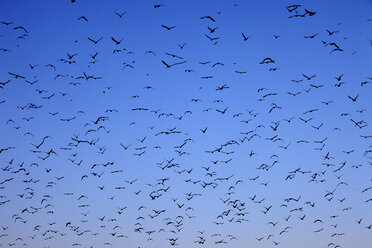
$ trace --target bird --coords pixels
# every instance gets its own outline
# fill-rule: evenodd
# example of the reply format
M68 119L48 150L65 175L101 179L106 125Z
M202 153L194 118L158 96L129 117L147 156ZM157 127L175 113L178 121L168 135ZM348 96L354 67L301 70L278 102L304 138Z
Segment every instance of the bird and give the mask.
M243 37L244 41L246 41L253 36L247 36L243 33L241 33Z
M85 16L81 16L76 20L83 20L87 22L88 22L88 20Z
M163 25L161 25L161 26L169 31L170 30L174 29L176 26L170 26L170 27Z
M120 18L122 18L125 13L126 15L126 11L122 12L121 14L115 11L113 12Z
M215 18L214 20L211 16L203 16L199 18L202 19L208 19L213 22L215 22Z
M124 39L119 40L115 39L116 38L111 37L112 41L117 45L121 45L120 44L123 40Z
M359 96L359 94L354 97L352 97L348 95L348 98L354 102L356 102L356 101Z
M88 37L88 41L89 40L95 44L99 44L97 43L103 39L103 37L102 37L97 40L91 39L93 38ZM94 59L94 58L93 57L93 59Z
M316 37L319 33L315 33L317 34L306 36L303 37L306 38L312 39Z
M329 31L327 28L326 30L329 36L333 35L334 34L340 32L338 31Z

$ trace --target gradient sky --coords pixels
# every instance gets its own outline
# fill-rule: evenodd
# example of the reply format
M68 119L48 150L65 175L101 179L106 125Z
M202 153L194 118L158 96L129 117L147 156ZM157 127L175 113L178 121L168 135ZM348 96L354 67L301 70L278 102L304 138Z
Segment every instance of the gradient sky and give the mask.
M210 1L75 1L0 1L0 133L0 243L2 247L168 247L233 247L351 247L370 248L372 243L372 149L371 110L372 89L372 1ZM301 5L290 14L286 7L295 4ZM305 9L317 14L288 18L306 13ZM261 64L265 58L271 58L275 63ZM95 44L87 38L102 39ZM197 194L190 200L186 199L187 194ZM168 64L181 63L167 68L162 61ZM154 210L166 210L157 216ZM112 38L122 42L117 46ZM203 182L215 185L203 187ZM151 195L160 196L153 201ZM98 117L106 118L96 123ZM161 26L175 27L169 30ZM332 52L338 46L341 51ZM162 186L161 179L167 179ZM309 80L304 75L314 77Z

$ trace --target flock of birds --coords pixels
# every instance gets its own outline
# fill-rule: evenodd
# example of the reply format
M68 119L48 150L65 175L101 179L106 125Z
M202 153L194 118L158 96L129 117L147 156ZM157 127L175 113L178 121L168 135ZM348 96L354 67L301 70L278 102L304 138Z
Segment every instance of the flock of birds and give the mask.
M293 247L369 247L372 243L372 134L369 125L372 74L353 79L341 68L338 75L294 71L281 65L281 57L263 55L258 59L250 58L260 73L281 83L250 83L250 77L255 71L230 60L227 55L218 61L189 57L187 51L194 49L192 42L178 42L165 51L156 47L134 51L125 45L126 39L108 33L104 36L92 33L87 37L78 34L70 42L72 49L57 46L54 54L46 54L45 58L33 57L33 61L14 61L16 67L5 64L24 46L33 44L33 27L13 20L2 20L0 29L1 39L16 40L17 46L0 47L2 66L0 77L1 140L0 147L0 247L7 247ZM306 41L314 41L311 46L330 59L342 60L346 56L358 56L357 52L341 45L348 41L337 28L327 28L300 38ZM197 39L211 50L224 48L223 23L218 21L225 14L222 10L197 18L205 32L183 34ZM291 4L281 10L290 22L313 20L319 13L300 4ZM180 24L158 24L158 34L165 40L171 37ZM234 43L248 45L257 35L238 30ZM105 15L125 26L129 12L113 10ZM167 16L168 4L145 4L154 12ZM94 16L82 15L73 20L79 28L89 25ZM269 38L272 44L283 38L278 32ZM285 73L296 78L282 82ZM70 7L80 3L73 0ZM366 41L366 50L371 45Z

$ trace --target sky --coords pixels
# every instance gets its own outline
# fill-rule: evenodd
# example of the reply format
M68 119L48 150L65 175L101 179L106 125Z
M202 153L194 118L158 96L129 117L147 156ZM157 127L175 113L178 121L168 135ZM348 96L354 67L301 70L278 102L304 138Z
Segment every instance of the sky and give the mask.
M0 1L0 247L200 247L353 247L370 248L372 243L372 132L370 127L372 90L372 1L210 1L100 1L96 0L56 1Z

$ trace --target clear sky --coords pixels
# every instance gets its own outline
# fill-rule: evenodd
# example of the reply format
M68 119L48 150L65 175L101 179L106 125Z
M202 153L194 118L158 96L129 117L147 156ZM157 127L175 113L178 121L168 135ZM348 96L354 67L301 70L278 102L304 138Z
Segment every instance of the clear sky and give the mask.
M372 98L372 1L234 1L118 1L78 0L74 1L0 1L0 247L155 247L284 247L288 248L339 247L370 248L372 243L372 132L370 127Z

